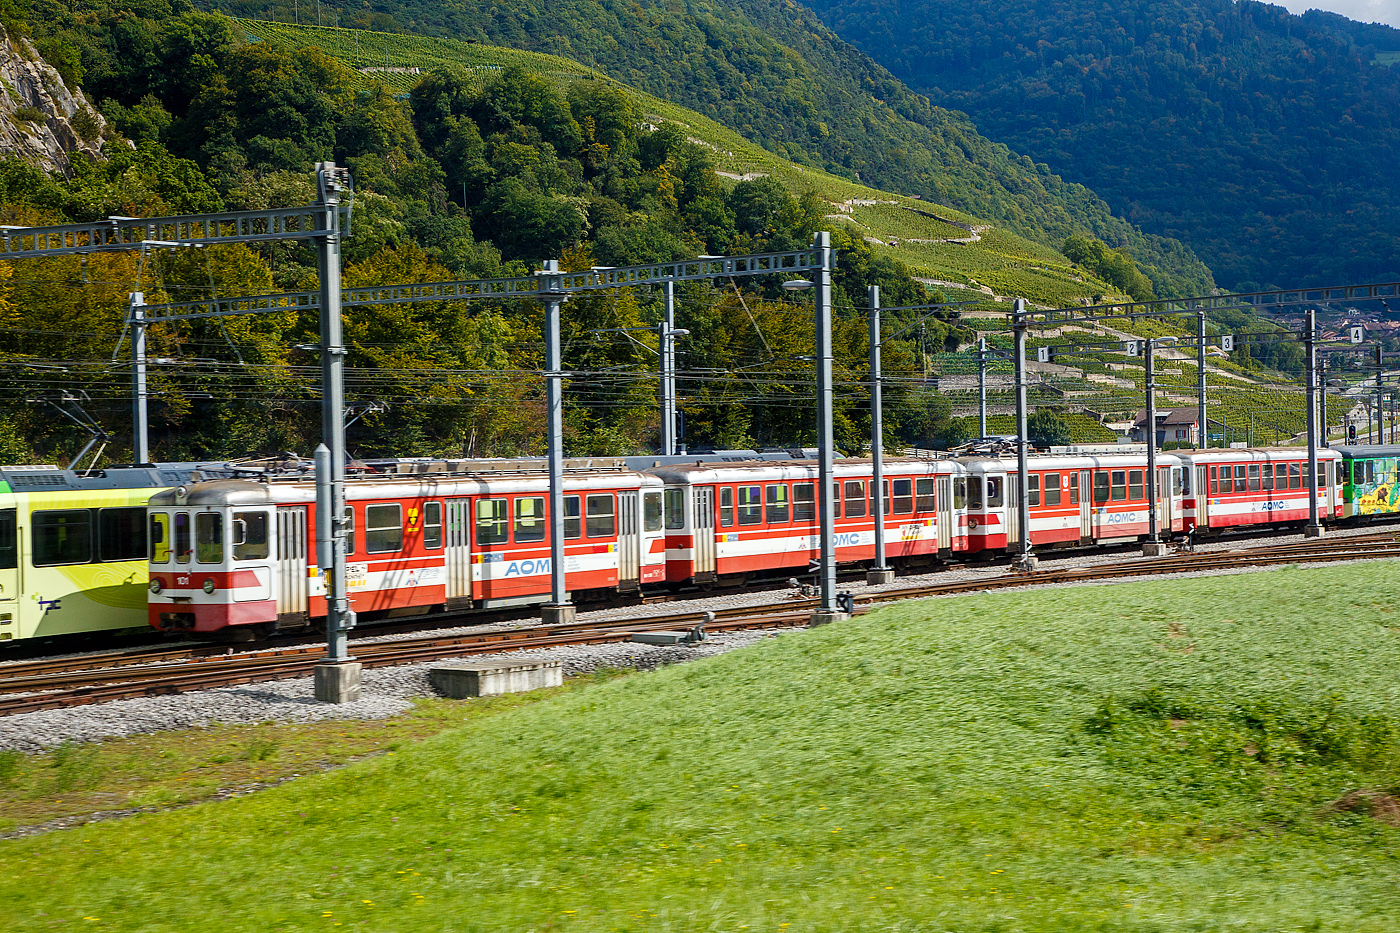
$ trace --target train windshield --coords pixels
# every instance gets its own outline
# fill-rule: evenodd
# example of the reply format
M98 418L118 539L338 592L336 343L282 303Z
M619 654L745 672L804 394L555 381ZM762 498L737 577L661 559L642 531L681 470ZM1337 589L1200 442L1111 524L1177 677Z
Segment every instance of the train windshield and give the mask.
M168 513L160 512L152 512L149 518L149 558L151 563L167 563L170 559L170 518Z

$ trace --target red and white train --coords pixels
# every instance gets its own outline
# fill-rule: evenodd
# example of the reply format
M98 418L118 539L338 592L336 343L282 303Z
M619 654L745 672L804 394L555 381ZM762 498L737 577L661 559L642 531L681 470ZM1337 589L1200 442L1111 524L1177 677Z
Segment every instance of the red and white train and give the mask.
M756 576L803 573L819 552L815 461L789 460L660 465L640 471L617 467L569 468L565 480L566 583L574 598L639 590L647 586L735 584ZM415 476L378 476L348 481L351 604L363 620L424 613L440 608L487 608L545 602L551 596L547 474L525 469ZM207 633L240 627L261 633L301 625L325 615L325 583L315 564L315 489L310 482L218 480L166 491L150 499L150 623L158 629ZM1019 549L1018 479L1015 456L955 456L939 458L890 458L885 462L884 497L887 559L900 568ZM1206 534L1243 526L1275 526L1306 521L1309 512L1307 452L1294 448L1167 451L1157 455L1159 528L1162 534ZM1030 543L1037 549L1107 545L1139 540L1149 529L1145 450L1068 449L1029 458ZM837 460L832 491L837 560L851 567L874 561L873 481L870 460ZM1338 453L1318 451L1319 517L1333 522L1343 515Z

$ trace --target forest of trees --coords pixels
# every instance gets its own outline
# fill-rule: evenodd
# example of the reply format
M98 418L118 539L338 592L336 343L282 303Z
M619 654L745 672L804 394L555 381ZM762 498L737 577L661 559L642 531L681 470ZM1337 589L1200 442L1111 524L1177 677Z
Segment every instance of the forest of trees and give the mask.
M243 42L226 18L152 0L34 22L9 11L8 30L33 29L118 132L105 162L77 161L71 178L52 177L16 159L0 162L0 219L25 224L309 204L314 198L311 164L329 155L352 170L355 188L344 279L349 286L527 274L543 258L561 257L570 269L658 261L703 253L784 250L808 245L821 216L814 196L792 196L770 177L723 186L705 152L671 124L650 129L620 91L605 82L579 82L566 94L540 77L507 67L478 90L448 70L425 75L404 101L381 87L356 91L345 67L312 49L289 53ZM148 302L307 289L315 286L314 256L303 243L14 261L0 307L1 443L24 448L26 457L57 459L76 448L74 431L27 401L60 388L90 392L92 411L128 446L129 377L114 360L129 291L144 291ZM390 410L355 424L350 445L360 455L428 453L510 455L541 451L539 303L526 301L482 306L449 303L347 311L351 401L386 401ZM315 341L315 316L290 312L152 328L150 353L170 361L153 370L155 455L167 459L311 448L319 431L314 354L297 347ZM691 444L802 444L811 440L811 300L785 299L778 282L700 283L681 289L682 366L711 374L682 387ZM660 295L621 289L571 301L566 319L570 449L577 454L614 454L644 449L657 434L654 337L641 331L660 316ZM901 264L874 255L860 237L837 230L837 356L846 383L862 379L866 323L851 301L877 283L892 305L918 304L930 297ZM927 443L945 414L913 388L894 388L885 416L893 442ZM858 387L844 392L837 432L847 449L859 450L863 434ZM886 350L887 367L898 376L915 371L914 349L895 341ZM934 348L959 342L956 326L934 319L925 324Z
M1255 0L1132 0L1110 4L1071 0L841 0L807 0L831 27L933 101L968 113L981 131L1097 192L1121 215L1147 232L1180 239L1204 259L1224 286L1239 289L1394 280L1400 272L1400 64L1400 31L1316 11L1300 16Z

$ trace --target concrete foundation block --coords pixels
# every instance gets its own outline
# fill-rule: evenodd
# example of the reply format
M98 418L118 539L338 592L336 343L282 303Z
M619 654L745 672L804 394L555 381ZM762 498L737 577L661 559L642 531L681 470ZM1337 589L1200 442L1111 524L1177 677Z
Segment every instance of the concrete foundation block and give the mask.
M499 695L560 686L563 680L562 661L524 662L482 661L478 662L459 662L431 668L429 673L431 685L448 698L460 699Z
M355 662L332 663L328 662L317 664L314 669L314 696L318 701L339 704L354 702L361 697L362 664Z
M655 631L651 632L641 632L633 633L630 640L635 643L658 645L674 645L687 643L690 633L686 631Z
M576 623L577 609L573 603L546 603L541 608L541 620L544 625L564 625Z
M1306 525L1303 533L1305 538L1319 538L1324 536L1326 531L1325 526L1320 525Z
M1166 556L1169 552L1169 547L1166 543L1160 542L1144 542L1142 551L1143 556L1152 557L1161 557Z
M808 624L812 627L849 620L850 614L841 611L817 610L811 613Z
M867 570L866 584L871 586L888 584L893 582L895 578L895 571L891 568L879 568Z

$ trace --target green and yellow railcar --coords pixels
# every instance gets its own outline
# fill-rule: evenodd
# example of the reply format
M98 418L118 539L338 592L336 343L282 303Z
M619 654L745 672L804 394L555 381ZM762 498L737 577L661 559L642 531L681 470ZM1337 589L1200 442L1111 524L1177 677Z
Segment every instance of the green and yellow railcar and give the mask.
M1384 517L1400 515L1400 451L1400 445L1360 445L1335 448L1343 455L1344 482L1343 486L1344 518Z

